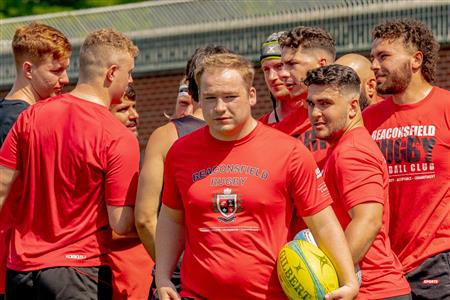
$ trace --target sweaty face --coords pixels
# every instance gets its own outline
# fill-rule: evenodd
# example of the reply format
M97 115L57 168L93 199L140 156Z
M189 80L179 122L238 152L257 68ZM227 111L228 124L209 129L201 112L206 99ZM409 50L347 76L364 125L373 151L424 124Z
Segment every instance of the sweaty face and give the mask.
M210 132L212 136L218 139L227 141L240 139L249 133L253 129L252 125L251 108L256 102L256 90L252 87L248 89L241 75L237 70L231 69L215 69L211 68L206 70L202 75L200 79L200 101L203 111L203 115L209 127Z
M411 81L412 73L411 64L412 54L410 50L406 49L401 38L393 41L377 39L372 44L371 56L372 58L372 64L371 68L374 72L376 79L376 89L379 94L397 94L403 92L408 86Z
M128 87L133 81L132 74L134 67L134 59L131 55L127 54L118 55L117 64L118 68L114 73L114 77L113 81L111 85L111 96L112 94L111 104L119 104L124 93Z
M52 55L45 55L39 63L33 63L31 69L31 75L30 84L34 92L37 96L39 100L42 100L52 96L57 95L61 93L64 86L69 83L69 79L66 71L69 65L70 59L59 59L61 60L54 59Z
M193 113L193 101L191 96L189 95L178 95L177 100L175 108L174 118L179 118L188 115L192 115Z
M347 128L350 120L349 116L350 108L351 108L350 103L351 97L345 97L334 87L322 85L314 85L314 84L308 87L308 97L307 101L309 118L317 137L331 143L335 142L340 138Z
M282 65L281 59L270 59L264 61L261 66L263 71L266 84L273 96L279 101L288 100L290 99L290 95L289 91L279 75L283 68L283 63Z
M312 69L316 68L320 66L318 59L313 55L311 51L300 48L292 48L284 47L282 50L282 56L283 70L280 75L290 93L291 98L298 100L306 99L307 93L307 88L303 82L306 77L307 72Z
M125 96L120 104L116 104L111 106L111 111L114 116L123 124L128 128L137 136L138 134L137 128L139 119L139 115L136 110L136 102L132 100L128 100Z

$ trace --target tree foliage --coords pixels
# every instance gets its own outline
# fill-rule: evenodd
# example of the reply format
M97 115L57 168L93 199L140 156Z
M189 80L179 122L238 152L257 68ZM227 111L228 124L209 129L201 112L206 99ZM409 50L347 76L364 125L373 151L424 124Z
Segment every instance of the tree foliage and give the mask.
M137 2L141 2L145 0L0 0L0 18L8 18L15 17L58 12L67 11L97 7Z

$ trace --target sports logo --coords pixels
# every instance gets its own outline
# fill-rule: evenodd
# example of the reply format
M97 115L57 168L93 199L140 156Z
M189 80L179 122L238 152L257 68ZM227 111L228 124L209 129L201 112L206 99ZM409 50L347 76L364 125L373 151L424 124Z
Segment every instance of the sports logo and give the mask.
M242 211L242 207L240 204L241 202L239 198L238 194L233 194L231 188L225 188L222 194L215 194L215 197L213 199L213 210L216 212L220 212L220 217L219 215L218 220L222 222L227 223L233 222L236 218L236 213Z

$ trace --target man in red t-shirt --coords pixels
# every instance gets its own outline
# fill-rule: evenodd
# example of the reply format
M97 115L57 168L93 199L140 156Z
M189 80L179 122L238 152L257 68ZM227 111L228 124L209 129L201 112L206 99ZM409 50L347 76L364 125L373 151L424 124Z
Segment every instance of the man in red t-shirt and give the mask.
M136 232L126 235L118 235L113 233L113 238L111 244L111 251L109 254L110 263L112 271L113 295L113 300L136 300L147 299L149 292L154 262L145 249ZM137 127L138 127L139 115L136 109L136 94L134 88L130 85L127 89L122 99L121 103L112 105L110 109L112 114L138 138L138 134Z
M372 69L375 73L378 93L390 96L385 100L367 108L363 115L366 127L381 150L387 162L390 182L391 223L389 232L392 248L400 260L412 289L413 296L422 299L450 299L450 132L450 92L431 85L435 77L439 45L431 30L420 21L408 19L389 21L376 26L372 32L373 40L371 53L372 59Z
M331 34L321 28L313 27L298 26L280 36L280 41L283 67L279 75L289 90L291 99L296 101L300 104L299 108L273 127L299 139L303 142L307 149L311 151L319 167L323 166L325 156L327 147L326 143L316 138L307 115L307 108L305 103L307 96L307 89L303 82L306 76L307 71L315 68L333 63L335 58L335 41Z
M409 285L403 275L402 266L391 249L388 237L389 223L388 175L386 163L379 149L364 127L359 104L360 80L355 71L350 67L334 64L309 71L304 83L308 88L308 97L307 101L309 117L317 137L327 141L330 146L323 172L324 179L333 199L333 208L345 232L355 266L359 264L362 274L362 281L357 299L411 299Z
M12 231L11 244L7 265L6 295L8 299L64 299L75 298L82 294L89 298L111 297L111 273L106 260L112 229L120 235L132 230L134 226L133 209L136 193L139 159L138 143L134 135L112 116L108 109L110 104L119 102L128 84L132 82L131 73L138 50L125 35L110 29L102 29L89 34L80 49L80 71L78 84L71 93L53 97L34 105L20 115L0 151L0 207L2 206L15 178L20 178L22 185L22 194L15 206L14 214L16 218Z
M12 42L12 47L16 68L16 76L13 86L4 99L0 99L0 148L5 140L8 133L22 111L39 101L61 93L64 86L70 82L66 71L69 65L72 48L70 42L64 34L55 28L44 24L32 23L20 27L16 30ZM8 197L7 203L0 216L0 253L0 299L4 299L5 288L6 264L9 248L9 237L11 233L10 227L13 222L12 206L21 193L20 183L16 181Z
M358 289L351 259L342 230L331 208L331 199L311 155L300 142L278 131L263 125L251 117L251 108L256 102L256 91L252 86L254 71L249 61L237 54L217 54L205 58L196 72L204 118L208 126L177 140L167 154L164 175L163 203L157 225L156 244L156 283L161 299L180 299L169 277L182 250L184 254L181 270L182 282L181 296L199 299L286 299L276 276L276 259L281 247L290 239L289 225L294 215L294 206L318 240L321 247L331 258L340 278L341 287L327 295L327 299L353 299ZM260 155L261 149L265 149L264 155ZM267 147L273 144L278 147Z
M285 32L277 32L270 35L262 45L260 51L260 56L261 68L263 71L266 85L269 90L269 94L272 101L273 107L272 111L262 116L262 117L258 120L267 125L272 126L279 122L299 107L299 101L291 99L289 91L284 83L280 78L279 74L282 69L283 65L281 61L281 48L279 44L279 37Z

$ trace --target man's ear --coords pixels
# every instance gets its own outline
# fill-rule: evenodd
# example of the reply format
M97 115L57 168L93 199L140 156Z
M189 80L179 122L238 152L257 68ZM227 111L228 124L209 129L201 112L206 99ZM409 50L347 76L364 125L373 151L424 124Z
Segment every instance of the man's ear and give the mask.
M251 87L249 91L249 100L250 106L252 106L256 105L257 101L256 90L254 87Z
M323 57L320 57L319 63L320 67L322 67L328 65L328 61L327 58L322 56Z
M420 51L416 51L412 57L411 62L411 66L413 69L414 70L419 70L421 67L423 63L423 53Z
M354 96L350 103L350 107L349 116L351 119L355 117L360 109L361 111L359 104L359 95L355 97Z
M23 74L26 78L31 80L32 78L32 70L33 64L29 61L25 61L22 65L22 70Z
M368 99L369 97L372 101L376 96L376 79L374 78L370 78L366 81L365 88L365 89L367 93Z
M113 64L107 69L106 78L108 81L112 82L114 79L117 73L119 68L118 65Z

